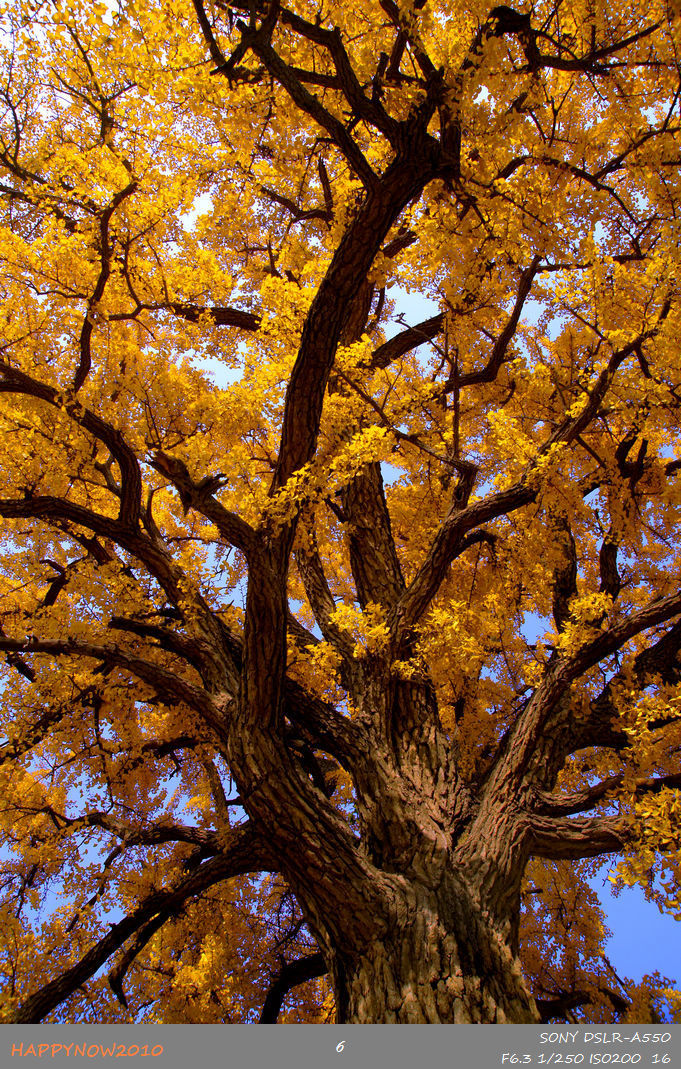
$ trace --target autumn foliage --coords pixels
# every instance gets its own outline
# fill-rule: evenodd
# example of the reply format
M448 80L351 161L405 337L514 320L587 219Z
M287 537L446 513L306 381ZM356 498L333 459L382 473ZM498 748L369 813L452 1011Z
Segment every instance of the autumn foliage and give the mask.
M493 8L477 0L134 0L10 0L0 18L0 648L3 657L0 720L0 1016L9 1021L491 1021L680 1019L673 978L626 979L603 953L608 932L592 879L603 868L679 917L681 778L681 500L680 18L672 0L562 0Z

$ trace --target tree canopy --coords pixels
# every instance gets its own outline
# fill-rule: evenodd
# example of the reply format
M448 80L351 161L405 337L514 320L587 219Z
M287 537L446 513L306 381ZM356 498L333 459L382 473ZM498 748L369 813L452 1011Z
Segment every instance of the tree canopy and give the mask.
M491 1021L680 1019L673 977L626 978L603 953L608 930L591 878L607 862L620 885L638 882L658 905L679 917L681 774L681 516L680 15L675 1L540 0L514 8L464 0L118 0L11 0L0 16L0 454L2 707L0 711L0 1014L6 1021Z

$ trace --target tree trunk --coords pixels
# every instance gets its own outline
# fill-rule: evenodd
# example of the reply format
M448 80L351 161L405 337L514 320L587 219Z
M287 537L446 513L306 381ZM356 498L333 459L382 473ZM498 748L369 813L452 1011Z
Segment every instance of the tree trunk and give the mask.
M395 886L406 884L400 877L393 884L390 906L393 924L387 927L379 923L375 938L366 941L355 954L347 945L328 954L336 999L338 1023L456 1023L539 1022L536 1004L522 975L519 963L506 941L493 929L465 891L458 893L449 879L433 892L410 883L401 894L395 894Z

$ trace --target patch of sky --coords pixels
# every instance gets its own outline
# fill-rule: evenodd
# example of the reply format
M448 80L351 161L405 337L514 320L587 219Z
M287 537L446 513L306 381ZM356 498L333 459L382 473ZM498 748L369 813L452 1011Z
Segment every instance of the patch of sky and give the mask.
M52 917L56 909L63 909L67 911L71 899L64 885L68 878L70 866L66 867L63 871L49 876L40 884L38 901L33 905L28 897L24 897L21 913L22 919L36 935L40 932L42 925ZM110 849L110 845L105 845L101 831L93 828L82 828L78 834L78 864L81 869L89 865L101 868ZM20 851L15 851L11 845L4 843L0 849L0 874L3 862L8 866L16 863ZM13 898L9 897L6 901L11 902ZM97 908L100 913L101 902Z
M388 487L397 483L404 473L402 469L388 462L381 462L380 466L384 485Z
M612 870L612 862L606 862L598 874L590 879L589 883L599 896L606 915L606 923L613 933L606 943L605 951L615 966L629 978L640 981L644 975L657 971L677 983L681 980L681 923L668 913L662 913L653 902L646 900L644 892L639 886L625 887L616 896L608 878Z
M193 230L199 216L209 213L213 207L213 200L211 194L207 192L202 192L195 197L191 207L180 217L179 221L183 229L187 232Z
M440 311L439 303L432 298L397 285L390 288L390 297L395 303L397 314L385 323L383 327L387 340L404 330L406 326L413 326L431 317Z
M100 721L99 728L99 735L101 739L107 742L115 742L117 737L112 722L105 721L103 722Z
M193 366L209 375L214 385L220 389L226 389L231 384L240 380L243 374L243 367L239 365L230 367L225 364L218 356L208 356L191 351L188 355ZM185 232L191 232L194 228L199 217L210 212L213 207L213 198L209 192L202 192L196 196L190 208L180 216L179 222ZM230 303L238 302L239 293L238 288L231 293ZM237 346L237 350L241 355L245 355L246 345L242 343Z
M193 350L189 355L192 366L208 375L216 389L225 390L231 385L240 381L243 375L243 367L238 365L234 367L227 366L219 357L199 355Z
M113 23L115 15L119 14L121 10L120 0L105 0L105 11L102 17L102 21L111 26Z
M521 633L525 641L530 645L535 644L538 640L542 639L546 633L551 627L551 622L547 617L543 617L533 612L528 611L524 613L521 628Z

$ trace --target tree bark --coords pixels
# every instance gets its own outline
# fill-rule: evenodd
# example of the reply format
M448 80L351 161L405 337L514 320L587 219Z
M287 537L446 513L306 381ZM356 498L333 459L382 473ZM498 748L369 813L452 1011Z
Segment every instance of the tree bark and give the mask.
M449 874L436 889L395 878L385 892L385 904L392 922L387 928L379 923L374 939L369 937L359 949L346 946L328 951L337 1007L337 1021L341 1023L460 1023L539 1022L540 1014L522 975L518 960L461 883Z

